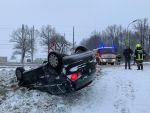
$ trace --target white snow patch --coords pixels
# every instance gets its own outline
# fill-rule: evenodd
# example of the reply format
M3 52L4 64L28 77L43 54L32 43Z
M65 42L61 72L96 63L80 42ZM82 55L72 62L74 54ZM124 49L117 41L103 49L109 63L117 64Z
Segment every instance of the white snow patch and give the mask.
M14 89L11 85L16 85L16 79L14 74L15 70L11 69L0 70L0 90L3 90L0 94L0 112L3 113L41 113L149 113L150 99L150 65L146 64L143 71L136 70L137 66L132 66L132 70L125 70L123 65L119 66L97 66L97 76L95 81L90 85L82 90L77 92L64 95L57 96L35 90L30 90L23 88Z

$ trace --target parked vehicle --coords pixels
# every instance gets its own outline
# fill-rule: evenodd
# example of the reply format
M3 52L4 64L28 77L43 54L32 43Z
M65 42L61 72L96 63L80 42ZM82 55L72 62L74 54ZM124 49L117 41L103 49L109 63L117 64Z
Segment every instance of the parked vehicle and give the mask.
M103 65L109 64L114 65L116 62L117 51L116 48L112 47L102 47L98 49L96 55L97 63L100 65L105 64Z
M50 52L48 56L48 61L43 62L43 64L37 68L29 70L26 70L22 67L20 67L16 68L16 75L18 82L19 80L18 85L20 86L27 87L31 89L35 89L48 92L52 94L62 94L80 90L90 84L94 80L95 76L96 68L96 64L95 55L93 51L90 51L85 48L81 46L77 47L73 55L67 55L61 54L54 52Z

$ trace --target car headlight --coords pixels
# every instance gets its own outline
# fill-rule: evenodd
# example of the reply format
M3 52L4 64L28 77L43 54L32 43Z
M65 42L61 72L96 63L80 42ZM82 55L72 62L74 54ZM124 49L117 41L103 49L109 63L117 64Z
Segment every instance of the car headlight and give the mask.
M106 62L106 59L102 59L103 62Z
M117 59L112 59L112 62L115 62L116 60Z

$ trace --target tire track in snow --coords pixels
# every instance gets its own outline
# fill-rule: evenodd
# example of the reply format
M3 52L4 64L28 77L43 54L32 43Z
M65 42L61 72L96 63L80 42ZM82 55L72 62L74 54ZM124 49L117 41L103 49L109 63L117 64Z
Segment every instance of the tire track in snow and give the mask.
M128 80L124 80L124 81L121 80L120 82L116 84L116 86L118 89L119 96L115 98L117 98L117 99L114 104L114 106L116 110L117 113L130 113L130 108L129 110L128 106L132 100L133 101L135 99L134 90L132 83Z
M135 99L136 98L135 95L135 88L133 83L131 79L127 73L131 73L129 71L133 72L130 70L124 70L124 66L106 66L102 67L102 73L104 74L103 77L108 79L112 85L112 87L107 87L110 88L106 90L113 90L110 92L112 92L114 97L112 97L113 102L114 112L112 113L128 113L132 112L130 110L130 106ZM112 88L114 89L109 89Z
M124 71L122 71L124 70L120 71L120 69L118 69L117 68L116 73L120 73L120 74L120 75L115 76L114 78L116 86L117 92L116 91L117 95L116 93L116 99L114 103L115 113L130 113L130 111L129 104L133 103L131 102L134 101L135 97L135 92L133 83L130 81L132 80L130 80L124 76ZM120 67L115 67L118 68ZM118 70L119 72L117 72ZM121 74L120 72L122 72Z

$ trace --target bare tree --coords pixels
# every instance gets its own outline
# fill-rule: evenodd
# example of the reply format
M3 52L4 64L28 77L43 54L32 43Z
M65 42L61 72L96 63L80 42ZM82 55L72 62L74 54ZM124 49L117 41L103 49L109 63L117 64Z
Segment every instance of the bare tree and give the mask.
M31 47L29 52L31 55L31 60L33 64L33 62L34 54L36 50L36 38L38 37L39 33L39 31L38 30L34 28L34 25L30 30L30 41L29 39L30 43L30 47Z
M68 49L70 45L71 47L71 43L66 40L65 37L57 33L56 32L55 36L50 39L50 43L55 43L55 47L54 51L56 51L60 53L66 53L67 49L67 47Z
M60 53L65 53L67 48L71 45L65 38L65 37L61 35L58 33L56 33L55 28L53 28L49 25L45 26L43 26L40 35L41 33L41 43L42 45L47 47L48 49L48 53L51 51L56 51Z
M121 26L113 25L112 26L108 26L105 31L107 36L112 39L111 40L111 42L112 40L111 45L115 45L119 46L119 42L118 38L120 38L122 31L122 27Z
M48 26L43 26L41 30L40 36L41 38L41 44L47 48L47 53L49 53L49 51L51 48L52 50L55 45L55 43L51 43L50 40L51 38L55 36L56 32L55 34L55 29L50 26L52 25L46 25Z
M87 38L86 40L85 38L81 40L80 45L85 46L86 48L87 42Z
M138 23L133 27L138 31L136 32L140 35L137 37L139 40L139 41L143 47L144 49L145 47L145 45L148 41L147 42L148 38L148 30L149 26L148 23L148 19L144 18L143 20L139 20Z
M90 49L92 49L96 47L99 42L100 45L100 43L106 46L111 46L112 44L116 46L118 48L118 52L122 53L122 49L123 50L125 46L129 44L129 38L130 40L130 45L132 49L134 49L136 44L138 43L142 43L141 44L148 54L150 51L150 28L148 23L148 19L139 20L138 18L136 25L135 23L134 25L134 29L126 31L128 30L120 25L120 26L115 25L109 26L104 30L100 33L96 33L96 32L92 34L89 38L85 39L84 38L81 42L81 45L83 45L89 48ZM127 37L128 36L130 37Z
M150 56L150 30L149 28L148 35L148 42L147 40L148 45L147 48L148 46L147 51Z
M17 29L17 30L12 33L10 42L16 43L14 45L15 52L14 50L14 55L16 55L20 54L21 56L21 63L25 62L24 61L25 56L26 54L30 49L30 39L29 38L30 34L29 29L27 25L26 26L22 25L22 28Z
M99 44L103 41L101 41L102 38L100 33L95 31L94 31L88 39L83 39L80 44L86 47L91 50L97 48L98 48Z
M91 38L85 39L84 38L81 42L81 45L83 45L90 49L93 49L99 47L99 45L102 46L110 46L114 45L118 48L118 52L120 52L121 53L123 48L125 44L126 35L126 31L121 27L123 26L112 25L114 26L109 26L104 30L101 32L103 33L97 32L94 31L90 37Z

